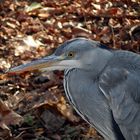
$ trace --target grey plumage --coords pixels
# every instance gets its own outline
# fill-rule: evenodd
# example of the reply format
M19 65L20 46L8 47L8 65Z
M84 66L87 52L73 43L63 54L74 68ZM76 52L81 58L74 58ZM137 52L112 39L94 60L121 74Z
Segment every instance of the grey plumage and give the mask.
M65 69L64 82L64 86L66 95L71 104L83 119L97 129L106 140L139 140L140 138L140 80L140 56L137 54L131 52L119 50L112 50L101 44L97 42L83 38L77 38L66 42L59 47L51 58L42 58L41 63L43 63L42 68L46 66L43 64L51 61L51 65L47 65L46 70ZM25 65L11 69L9 72L16 72L29 70L30 67L37 69L36 65L40 63L40 61L36 62L38 63L31 62L31 67L30 64ZM56 62L52 64L52 60ZM57 59L61 56L61 58Z

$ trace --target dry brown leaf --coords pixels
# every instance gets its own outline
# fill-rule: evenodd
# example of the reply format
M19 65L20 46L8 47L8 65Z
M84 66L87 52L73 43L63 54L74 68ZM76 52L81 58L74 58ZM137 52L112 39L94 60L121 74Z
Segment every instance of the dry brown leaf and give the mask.
M123 14L123 10L119 8L111 8L107 10L107 13L111 15L117 15L115 14L119 15Z
M29 6L26 6L25 9L26 12L31 12L38 9L42 7L40 3L34 2Z
M62 96L60 99L59 103L55 104L57 105L57 109L61 112L61 114L71 121L74 122L78 122L79 120L79 119L74 113L72 107L67 104L65 98Z
M72 32L74 35L75 36L80 36L89 38L90 37L92 32L89 30L85 29L81 27L74 27L72 31Z
M20 115L16 113L12 110L1 100L0 101L0 127L3 129L8 129L9 131L8 125L10 125L13 124L11 125L20 124L18 123L24 119L20 116Z

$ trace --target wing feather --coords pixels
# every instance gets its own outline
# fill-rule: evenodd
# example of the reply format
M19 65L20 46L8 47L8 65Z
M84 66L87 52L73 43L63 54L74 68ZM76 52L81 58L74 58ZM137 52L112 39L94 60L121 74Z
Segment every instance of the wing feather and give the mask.
M138 73L130 71L124 68L113 68L109 67L111 68L107 68L104 73L100 76L99 83L99 87L103 93L107 98L109 102L109 105L113 113L113 116L120 129L122 132L122 133L127 140L136 140L140 139L140 77Z

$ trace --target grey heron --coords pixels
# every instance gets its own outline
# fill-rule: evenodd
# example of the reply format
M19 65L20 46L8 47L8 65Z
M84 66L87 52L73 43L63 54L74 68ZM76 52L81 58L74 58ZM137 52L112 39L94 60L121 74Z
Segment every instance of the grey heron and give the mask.
M30 71L35 69L52 70L65 70L64 77L64 85L65 93L70 103L81 117L87 122L91 125L103 136L105 140L140 140L140 55L132 52L120 50L112 50L98 42L84 38L74 38L76 39L69 40L60 45L52 55L31 62L26 64L15 67L9 70L9 73L19 73L25 71Z

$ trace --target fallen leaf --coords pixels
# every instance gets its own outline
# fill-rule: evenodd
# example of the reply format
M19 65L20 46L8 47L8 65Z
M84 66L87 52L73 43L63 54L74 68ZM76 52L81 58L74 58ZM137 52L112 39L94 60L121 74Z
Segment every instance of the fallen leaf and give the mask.
M30 12L34 10L38 9L42 7L40 3L34 2L29 6L26 6L25 9L26 12Z
M8 125L12 125L19 124L19 121L20 123L23 119L21 116L12 110L1 100L0 101L0 127L3 129L8 129L9 131L9 129Z
M38 40L35 40L32 36L28 36L24 38L23 37L23 42L27 45L31 47L38 47L42 45L45 45L43 44Z

